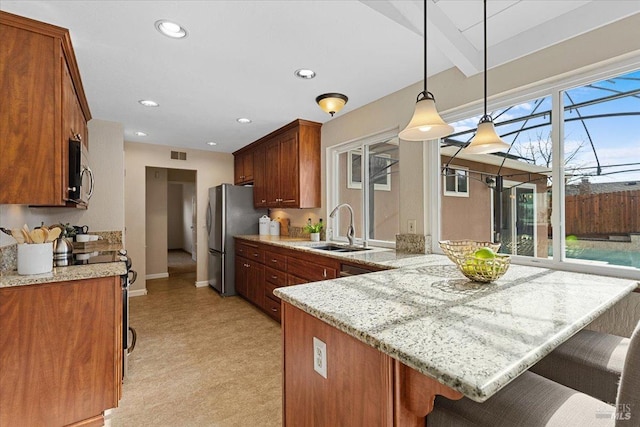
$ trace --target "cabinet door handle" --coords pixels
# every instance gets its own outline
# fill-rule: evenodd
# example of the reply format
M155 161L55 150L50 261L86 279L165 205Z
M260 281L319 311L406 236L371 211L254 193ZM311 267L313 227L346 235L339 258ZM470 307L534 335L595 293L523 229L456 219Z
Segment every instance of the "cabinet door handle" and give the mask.
M253 257L257 257L260 255L257 253L252 254L255 256Z
M272 259L273 264L274 263L277 263L277 260L276 259Z
M262 203L266 203L266 199L262 199L261 202Z
M68 191L72 191L73 192L77 191L77 189L74 185L74 187L68 187Z
M323 277L327 278L325 277L327 277L327 273L326 269L323 269Z
M282 199L279 201L287 203L291 203L295 202L295 199L282 200Z

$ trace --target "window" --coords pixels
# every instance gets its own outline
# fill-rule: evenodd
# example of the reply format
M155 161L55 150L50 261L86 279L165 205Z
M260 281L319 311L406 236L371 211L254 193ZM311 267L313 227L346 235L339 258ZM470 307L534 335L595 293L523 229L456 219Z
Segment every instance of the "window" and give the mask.
M440 202L440 239L491 239L502 243L500 251L514 255L522 262L535 258L545 263L562 264L565 269L638 278L640 263L640 71L607 74L601 70L595 80L579 75L568 81L546 86L547 95L510 105L503 100L504 107L491 111L498 134L511 145L507 152L479 155L466 155L462 149L474 136L479 116L464 118L453 123L454 133L441 141L440 169L444 195L459 191L458 175L450 171L461 168L450 166L452 161L465 167L470 192L467 199L443 197ZM622 69L614 64L611 69Z
M327 162L329 182L328 189L329 210L342 203L348 203L354 210L355 238L361 240L373 241L381 245L395 245L395 237L399 230L399 155L398 140L394 131L382 134L330 148ZM346 230L350 221L350 212L346 209L341 209L333 220L330 217L328 238L335 240L346 240Z
M452 166L445 169L443 174L444 184L444 195L448 196L469 197L469 183L468 179L467 168Z

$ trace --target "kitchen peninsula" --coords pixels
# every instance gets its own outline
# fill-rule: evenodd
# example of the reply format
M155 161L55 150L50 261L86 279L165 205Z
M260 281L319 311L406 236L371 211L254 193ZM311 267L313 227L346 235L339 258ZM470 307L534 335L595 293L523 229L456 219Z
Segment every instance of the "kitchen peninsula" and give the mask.
M100 426L104 425L103 412L107 409L116 407L121 396L122 380L122 290L120 276L128 272L124 261L98 264L63 267L55 267L51 273L29 276L19 276L15 271L0 273L0 409L0 425L65 425Z
M634 281L515 265L497 282L485 285L474 283L463 277L448 259L439 255L404 256L388 250L345 255L333 254L329 256L396 268L368 274L275 289L274 294L281 299L284 353L284 425L334 425L341 424L392 425L423 425L436 393L455 400L464 396L479 402L483 402L567 339L638 287ZM320 253L310 243L278 241L269 243L257 237L243 236L244 239Z

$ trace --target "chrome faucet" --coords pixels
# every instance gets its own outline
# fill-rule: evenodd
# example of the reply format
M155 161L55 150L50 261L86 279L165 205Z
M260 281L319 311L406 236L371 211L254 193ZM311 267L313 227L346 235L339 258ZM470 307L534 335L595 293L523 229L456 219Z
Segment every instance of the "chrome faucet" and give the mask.
M330 218L334 218L337 212L341 207L347 207L350 213L350 223L347 230L347 236L350 246L354 246L354 238L355 234L354 221L354 213L352 207L346 203L337 205L330 214Z

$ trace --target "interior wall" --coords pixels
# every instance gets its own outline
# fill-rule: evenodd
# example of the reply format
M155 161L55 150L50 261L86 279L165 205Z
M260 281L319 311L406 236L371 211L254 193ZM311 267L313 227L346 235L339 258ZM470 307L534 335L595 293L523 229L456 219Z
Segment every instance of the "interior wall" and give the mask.
M145 200L144 217L146 254L145 261L146 270L145 274L145 278L149 278L168 277L168 272L167 262L168 240L167 232L168 224L168 210L167 212L168 193L167 170L163 168L147 167L145 173ZM141 264L141 258L137 265Z
M61 223L69 223L77 225L89 225L89 231L121 231L124 235L124 153L123 126L119 123L93 119L88 124L90 165L95 177L95 190L88 209L66 208L30 208L26 205L0 205L0 225L7 228L17 228L26 223L30 228L38 226L43 222L47 225ZM0 232L0 246L14 244L16 240Z
M173 169L185 169L197 172L196 192L197 202L197 241L204 243L199 245L196 241L198 259L202 261L197 264L197 284L206 285L207 279L207 252L206 210L208 194L208 188L224 183L233 182L233 158L232 154L130 142L125 142L125 165L126 169L125 186L125 219L127 238L127 249L138 271L138 279L131 289L134 295L144 294L146 287L145 279L146 273L146 267L143 262L135 260L146 260L146 231L144 215L139 214L145 210L145 170L146 166ZM170 150L179 150L187 153L187 161L170 159Z
M184 227L184 223L185 219L183 215L183 207L184 202L183 197L183 184L181 183L169 182L167 192L167 221L168 249L183 249Z

